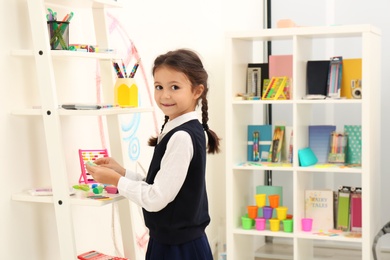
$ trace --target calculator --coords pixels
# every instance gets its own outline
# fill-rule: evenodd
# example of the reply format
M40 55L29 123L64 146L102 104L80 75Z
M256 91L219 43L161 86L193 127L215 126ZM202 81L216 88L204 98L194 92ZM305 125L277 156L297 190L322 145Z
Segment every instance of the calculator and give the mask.
M129 260L128 258L124 258L120 257L106 255L97 251L94 250L78 255L78 259L83 260Z

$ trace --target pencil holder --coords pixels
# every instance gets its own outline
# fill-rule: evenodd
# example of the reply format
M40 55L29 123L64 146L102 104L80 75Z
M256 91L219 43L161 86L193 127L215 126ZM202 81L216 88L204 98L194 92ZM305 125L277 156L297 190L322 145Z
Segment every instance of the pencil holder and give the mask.
M122 107L138 107L138 88L136 84L136 82L134 78L117 78L116 83L114 89L115 93L114 94L115 101L115 105Z
M47 21L48 30L49 34L50 45L52 50L68 50L69 48L69 22L49 21Z
M347 136L345 133L342 133L332 132L330 136L329 150L328 161L330 163L344 163L345 161L346 154Z

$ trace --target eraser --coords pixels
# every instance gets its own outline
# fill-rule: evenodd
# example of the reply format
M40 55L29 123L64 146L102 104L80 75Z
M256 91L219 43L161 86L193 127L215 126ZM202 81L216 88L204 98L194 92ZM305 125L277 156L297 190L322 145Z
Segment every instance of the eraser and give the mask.
M113 186L106 186L105 189L107 192L107 193L114 194L118 193L117 187Z

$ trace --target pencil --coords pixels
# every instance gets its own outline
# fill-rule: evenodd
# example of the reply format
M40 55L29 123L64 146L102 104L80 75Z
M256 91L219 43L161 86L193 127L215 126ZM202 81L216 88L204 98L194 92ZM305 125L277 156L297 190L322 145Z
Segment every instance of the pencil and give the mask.
M134 77L139 65L140 62L140 58L135 64L131 72L129 77L132 78Z
M127 78L126 66L125 65L122 59L122 66L124 74L124 77Z

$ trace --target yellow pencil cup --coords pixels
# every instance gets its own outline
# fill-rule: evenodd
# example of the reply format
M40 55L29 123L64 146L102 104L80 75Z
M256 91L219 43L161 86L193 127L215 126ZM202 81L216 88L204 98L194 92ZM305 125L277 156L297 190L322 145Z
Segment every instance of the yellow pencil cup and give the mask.
M115 101L114 100L115 105L122 107L138 107L138 88L134 78L118 78L114 87L114 91L115 91L114 97Z

